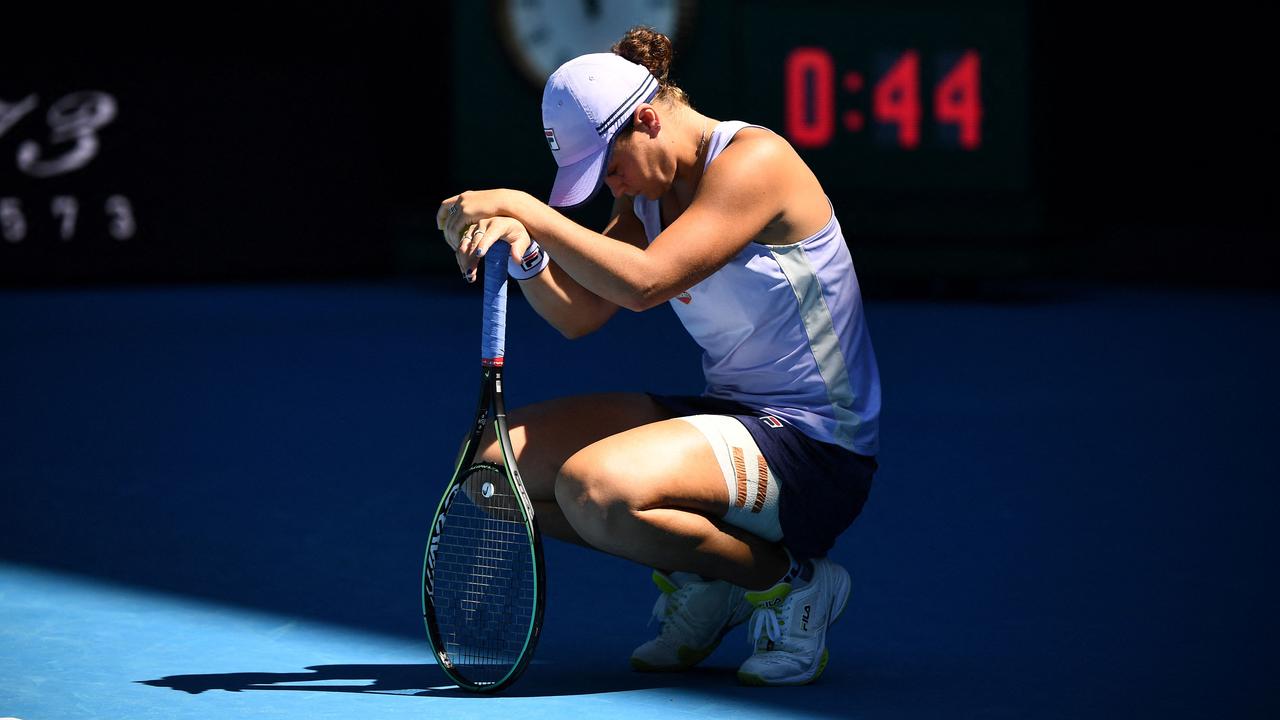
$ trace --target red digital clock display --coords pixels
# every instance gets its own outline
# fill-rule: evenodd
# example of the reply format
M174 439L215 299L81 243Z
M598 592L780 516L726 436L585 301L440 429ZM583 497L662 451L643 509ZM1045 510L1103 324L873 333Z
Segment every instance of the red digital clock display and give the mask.
M878 128L877 137L882 144L891 144L903 150L915 150L921 146L922 123L931 122L942 131L937 134L941 142L966 151L977 151L982 145L981 59L979 51L971 49L959 54L933 88L922 88L919 50L907 49L893 57L885 71L874 78L869 88L871 127ZM838 129L853 133L867 131L867 116L859 109L838 110L836 99L839 88L852 96L868 90L864 75L857 71L848 71L838 77L833 55L822 47L800 47L791 51L785 60L785 129L787 137L799 148L821 148L830 144ZM929 93L930 103L926 114L925 92Z
M741 9L743 36L738 71L751 80L736 88L734 113L780 131L832 191L1023 192L1030 186L1028 19L1024 2L1001 0L962 5L943 1L840 3L794 0L785 4L746 1Z

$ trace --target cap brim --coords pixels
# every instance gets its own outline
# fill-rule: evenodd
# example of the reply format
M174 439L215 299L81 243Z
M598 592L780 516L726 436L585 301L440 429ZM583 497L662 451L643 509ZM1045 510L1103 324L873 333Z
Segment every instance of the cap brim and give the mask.
M558 169L548 203L552 207L573 207L584 203L593 198L603 182L603 172L608 154L607 147L575 163Z

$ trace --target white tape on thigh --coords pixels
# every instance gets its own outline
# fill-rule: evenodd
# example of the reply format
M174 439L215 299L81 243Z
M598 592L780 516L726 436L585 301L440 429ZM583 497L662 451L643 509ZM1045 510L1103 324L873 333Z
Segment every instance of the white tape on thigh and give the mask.
M697 415L679 418L698 428L711 444L725 479L730 505L722 518L727 522L767 540L776 541L782 538L782 532L778 517L779 484L750 434L738 420L724 415Z

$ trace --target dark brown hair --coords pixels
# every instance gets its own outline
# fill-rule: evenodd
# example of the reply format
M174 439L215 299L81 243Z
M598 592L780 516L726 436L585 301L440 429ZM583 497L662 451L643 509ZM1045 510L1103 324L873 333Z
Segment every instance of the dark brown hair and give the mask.
M684 91L669 81L668 77L673 57L673 47L671 39L650 26L634 26L611 48L613 53L646 68L661 85L656 100L682 103L689 106L689 99Z

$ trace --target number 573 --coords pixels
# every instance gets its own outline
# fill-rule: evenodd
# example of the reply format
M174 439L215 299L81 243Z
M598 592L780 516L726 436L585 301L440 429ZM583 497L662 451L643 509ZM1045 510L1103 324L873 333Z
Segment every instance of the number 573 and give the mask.
M112 195L106 199L103 208L108 234L117 241L127 241L136 235L136 225L132 204L125 195ZM29 237L29 224L20 199L12 197L0 197L0 236L9 244L23 243ZM63 241L70 241L75 237L80 217L80 202L75 196L60 195L51 197L49 215L57 222L59 238Z

